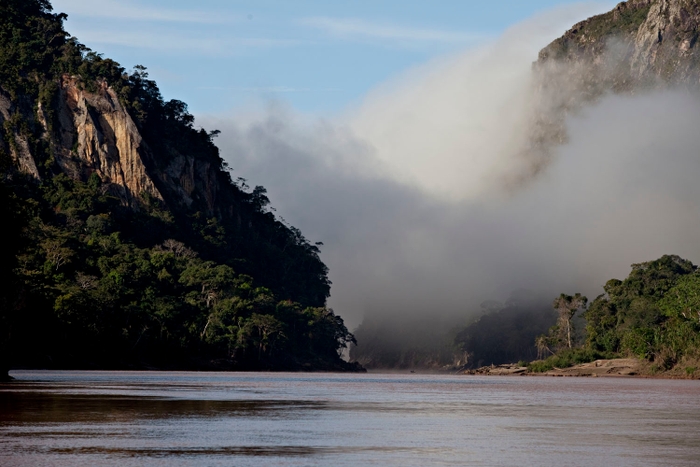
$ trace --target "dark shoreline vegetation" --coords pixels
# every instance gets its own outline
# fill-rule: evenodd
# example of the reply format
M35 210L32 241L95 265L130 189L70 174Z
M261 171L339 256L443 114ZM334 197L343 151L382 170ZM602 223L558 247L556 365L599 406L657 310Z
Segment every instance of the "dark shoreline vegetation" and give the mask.
M197 129L183 101L165 101L144 67L138 66L131 72L85 47L63 30L64 14L54 14L48 0L4 0L0 6L0 207L4 228L0 267L0 375L6 379L9 368L361 371L363 367L340 358L344 347L355 340L338 315L325 306L331 286L317 245L273 215L264 187L249 188L243 179L234 180L212 139L219 133ZM143 169L129 180L119 159L130 149ZM126 130L109 123L119 118Z
M536 340L541 353L547 352L551 354L548 358L530 363L528 367L532 372L543 372L603 358L634 357L650 363L649 374L672 372L679 376L699 377L700 347L700 270L689 261L674 255L665 255L657 260L632 265L632 271L625 280L611 279L604 286L605 293L600 295L586 308L585 300L577 302L572 297L563 295L555 301L554 306L559 313L558 323L547 333ZM585 322L585 332L578 341L566 342L564 330L578 309L583 311Z

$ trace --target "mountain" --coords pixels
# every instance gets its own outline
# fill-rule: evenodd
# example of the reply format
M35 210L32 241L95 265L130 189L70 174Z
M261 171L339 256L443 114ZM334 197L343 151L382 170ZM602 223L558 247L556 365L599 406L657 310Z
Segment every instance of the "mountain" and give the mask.
M543 49L539 54L537 65L540 69L553 62L576 65L581 79L576 85L579 89L590 88L588 95L593 96L607 89L630 91L646 86L673 85L683 84L696 89L700 86L698 75L700 60L697 43L700 20L700 2L693 0L631 0L619 4L610 12L590 18L575 25L562 36Z
M700 20L700 3L696 0L631 0L619 4L610 12L592 17L576 24L563 35L541 50L533 68L535 86L528 147L523 149L522 156L530 165L530 171L513 182L517 184L528 181L546 168L554 156L554 149L568 140L565 124L566 116L594 103L607 94L637 94L653 90L673 88L696 92L700 89L700 54L697 43Z
M263 187L250 188L242 177L235 180L213 141L218 132L198 129L184 102L164 99L142 65L130 71L81 44L63 29L64 14L54 14L48 0L4 0L0 6L0 194L6 229L0 297L0 353L3 373L13 364L30 367L293 369L358 370L340 358L340 351L354 339L339 316L325 306L330 290L326 267L320 259L318 244L311 244L300 231L275 217Z

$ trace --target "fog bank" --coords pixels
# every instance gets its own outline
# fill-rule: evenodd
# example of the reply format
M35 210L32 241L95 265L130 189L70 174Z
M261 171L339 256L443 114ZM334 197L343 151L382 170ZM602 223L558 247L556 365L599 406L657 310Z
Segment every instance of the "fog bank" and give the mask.
M554 147L554 159L535 179L513 192L502 181L528 168L522 154L532 119L531 64L540 48L589 12L562 10L515 27L493 44L425 65L371 92L364 101L341 116L323 120L303 116L277 102L258 112L198 119L206 127L223 131L216 142L237 176L245 177L250 185L264 184L277 214L301 230L311 242L323 241L322 258L329 267L333 284L330 305L354 328L366 314L393 312L416 316L479 312L479 302L491 298L501 299L519 287L550 294L582 292L594 298L608 278L627 276L630 264L673 253L700 262L700 217L698 212L700 161L698 157L700 106L698 97L671 91L626 97L609 96L567 119L568 143Z

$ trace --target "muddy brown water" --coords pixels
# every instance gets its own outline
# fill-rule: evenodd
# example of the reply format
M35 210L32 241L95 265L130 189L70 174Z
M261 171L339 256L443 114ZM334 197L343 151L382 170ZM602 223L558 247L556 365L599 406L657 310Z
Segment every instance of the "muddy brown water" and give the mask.
M14 371L15 383L0 384L0 466L9 466L337 466L376 465L391 466L460 465L489 466L700 466L700 381L629 379L498 377L404 374L346 374Z

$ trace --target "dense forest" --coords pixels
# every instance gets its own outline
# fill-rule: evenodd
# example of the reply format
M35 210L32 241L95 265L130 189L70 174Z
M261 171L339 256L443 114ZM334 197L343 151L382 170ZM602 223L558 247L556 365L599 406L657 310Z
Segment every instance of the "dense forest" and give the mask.
M676 369L691 376L697 371L700 360L700 270L689 261L674 255L666 255L656 260L632 265L632 270L625 280L611 279L604 285L604 293L599 295L588 307L586 297L561 295L554 303L559 319L549 332L537 339L538 346L549 358L531 363L531 369L535 371L545 371L554 367L562 367L603 357L633 356L650 362L653 373ZM566 331L572 322L572 318L577 311L581 312L585 322L585 331L579 339L569 339Z
M264 187L250 188L243 179L234 179L213 141L218 132L197 129L183 101L165 101L144 67L136 66L131 72L78 42L62 28L66 15L53 13L48 0L4 0L0 5L0 207L4 228L1 268L0 313L0 369L5 376L10 367L87 368L166 368L353 370L361 368L341 360L342 349L355 340L339 316L325 305L331 288L318 246L309 242L299 231L274 217ZM109 127L110 118L120 115L134 130L127 134L145 169L138 186L155 187L141 192L104 174L124 152L119 129ZM66 115L92 119L97 149L92 152L86 135ZM190 179L173 172L174 165L189 166ZM88 96L82 109L70 99L75 95ZM102 161L96 161L98 150L106 151Z
M531 372L545 372L595 360L633 357L642 360L641 371L652 374L667 373L676 377L698 377L700 365L700 272L694 264L676 255L664 255L660 259L631 265L630 275L623 280L611 279L603 287L604 292L589 303L588 298L578 293L573 295L561 294L546 306L540 300L525 306L497 305L497 309L487 312L459 333L454 341L468 354L468 361L464 368L473 369L480 366L498 365L526 367Z

